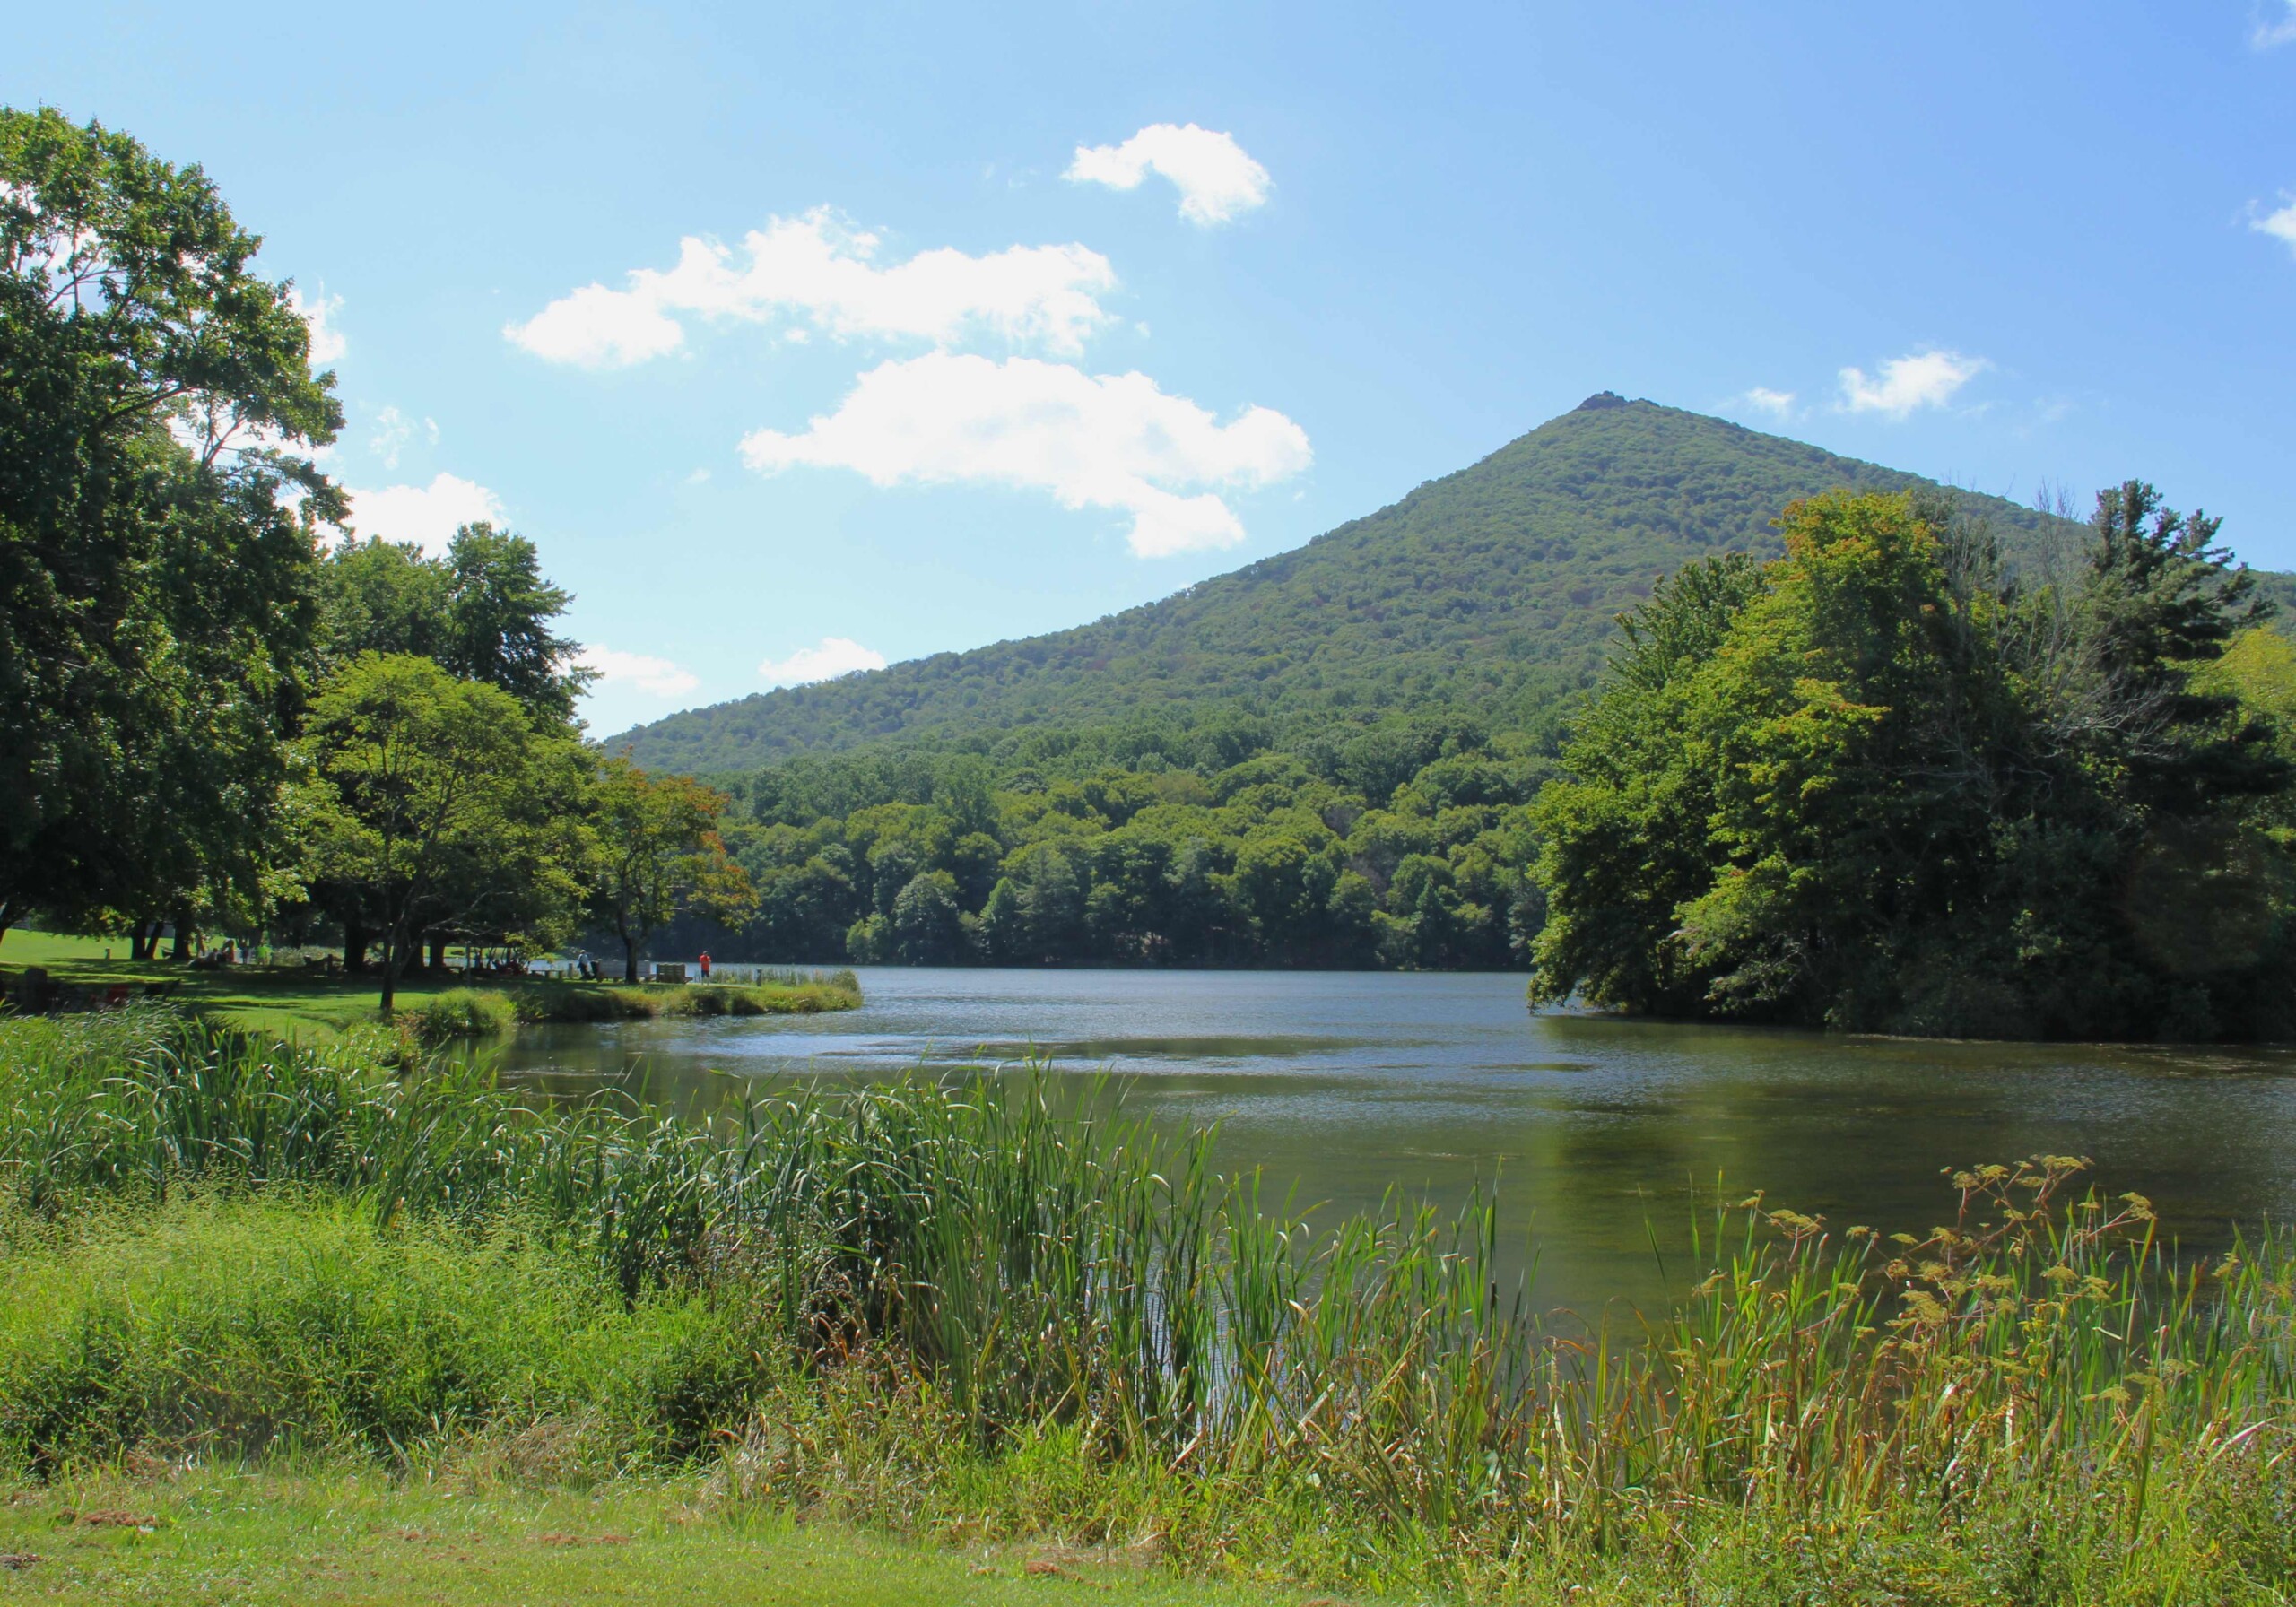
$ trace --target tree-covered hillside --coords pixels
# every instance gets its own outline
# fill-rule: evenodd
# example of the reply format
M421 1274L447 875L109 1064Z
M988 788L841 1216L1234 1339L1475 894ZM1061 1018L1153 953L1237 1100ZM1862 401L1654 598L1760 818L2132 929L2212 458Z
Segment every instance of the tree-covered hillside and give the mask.
M648 768L718 773L895 738L966 739L1022 726L1093 727L1149 715L1192 725L1246 712L1291 729L1423 710L1470 713L1496 729L1527 729L1597 670L1616 615L1646 599L1655 580L1691 560L1731 550L1773 557L1781 548L1771 523L1788 501L1836 488L1900 490L1924 483L1917 477L1694 413L1603 393L1481 461L1300 547L1092 624L679 714L610 739ZM2013 555L2028 555L2078 527L1996 498L1962 495L1969 510L1987 516Z

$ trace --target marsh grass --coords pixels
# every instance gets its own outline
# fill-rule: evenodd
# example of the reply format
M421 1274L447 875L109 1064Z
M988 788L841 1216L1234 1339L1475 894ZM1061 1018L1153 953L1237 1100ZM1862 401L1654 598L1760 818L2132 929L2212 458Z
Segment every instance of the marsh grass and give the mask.
M771 972L753 985L713 984L635 986L548 980L521 985L503 994L521 1021L580 1022L646 1020L683 1016L750 1016L810 1013L857 1008L862 1000L857 981L849 969L834 972Z
M456 988L438 995L401 1013L414 1037L424 1044L435 1044L457 1038L500 1036L514 1030L519 1019L512 1000L500 991Z
M1895 1238L1745 1201L1717 1204L1699 1226L1703 1279L1672 1313L1635 1324L1554 1321L1494 1281L1496 1213L1483 1202L1448 1216L1405 1198L1320 1229L1267 1205L1254 1178L1217 1175L1204 1137L1175 1143L1128 1121L1107 1097L1059 1104L1030 1075L730 1103L709 1120L679 1121L614 1099L532 1111L464 1069L391 1073L355 1043L314 1050L220 1035L155 1013L84 1022L0 1022L0 1182L24 1219L65 1220L91 1194L165 1203L191 1189L318 1200L383 1244L457 1232L483 1256L505 1222L588 1280L589 1299L631 1314L683 1298L748 1314L760 1367L700 1412L727 1446L715 1476L726 1498L820 1508L949 1535L1060 1533L1100 1544L1142 1540L1197 1565L1271 1567L1335 1580L1544 1589L1622 1577L1653 1598L1837 1600L1850 1583L1879 1601L2283 1600L2296 1582L2286 1532L2296 1517L2296 1240L2261 1228L2222 1257L2182 1259L2159 1239L2146 1203L2082 1191L2083 1163L2053 1157L1950 1177L1951 1225ZM576 1411L500 1391L440 1426ZM537 1338L533 1371L559 1366Z
M543 1433L560 1473L596 1476L630 1465L674 1466L697 1454L757 1393L756 1337L743 1303L691 1290L656 1290L634 1303L617 1299L590 1259L564 1253L508 1220L476 1230L431 1220L386 1233L340 1199L292 1189L236 1196L192 1190L157 1210L116 1203L53 1221L11 1218L0 1257L13 1298L0 1310L0 1460L39 1471L158 1449L175 1458L351 1450L394 1461L476 1434Z

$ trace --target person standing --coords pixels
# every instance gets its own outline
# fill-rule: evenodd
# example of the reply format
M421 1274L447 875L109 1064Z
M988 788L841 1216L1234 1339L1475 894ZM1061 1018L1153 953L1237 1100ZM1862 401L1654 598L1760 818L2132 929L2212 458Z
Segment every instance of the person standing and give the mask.
M711 969L711 956L706 949L699 955L699 968L701 980L706 983L709 980Z

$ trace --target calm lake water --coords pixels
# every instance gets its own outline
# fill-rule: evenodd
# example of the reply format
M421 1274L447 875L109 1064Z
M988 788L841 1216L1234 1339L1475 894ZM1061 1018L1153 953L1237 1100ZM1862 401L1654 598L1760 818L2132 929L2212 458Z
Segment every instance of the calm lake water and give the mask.
M1946 1043L1663 1024L1526 1009L1520 976L870 969L860 970L866 1006L840 1015L529 1029L502 1051L505 1077L564 1094L622 1085L666 1103L706 1103L741 1080L851 1081L1048 1055L1062 1080L1116 1073L1133 1111L1175 1131L1216 1125L1223 1166L1265 1168L1265 1196L1316 1207L1311 1220L1374 1203L1391 1187L1453 1203L1495 1186L1511 1262L1524 1265L1534 1243L1539 1301L1586 1310L1614 1298L1646 1302L1680 1279L1693 1200L1752 1193L1847 1224L1918 1230L1947 1219L1953 1203L1941 1168L2043 1152L2092 1156L2100 1184L2150 1195L2187 1245L2215 1247L2236 1224L2296 1214L2296 1051Z

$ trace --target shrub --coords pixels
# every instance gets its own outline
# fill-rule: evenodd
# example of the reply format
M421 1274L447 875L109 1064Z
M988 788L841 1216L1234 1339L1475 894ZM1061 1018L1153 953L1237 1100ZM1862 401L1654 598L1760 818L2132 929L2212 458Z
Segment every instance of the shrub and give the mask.
M416 1037L424 1043L439 1043L451 1038L498 1035L513 1030L519 1018L511 998L499 991L455 988L438 995L402 1012L410 1021Z
M718 984L631 986L546 981L519 989L514 1000L518 1020L526 1021L589 1022L646 1020L665 1016L752 1016L851 1009L862 1003L857 982L849 970L828 975L793 972L775 975L757 986Z
M639 987L578 982L544 982L520 988L515 1001L520 1021L581 1023L650 1019L659 1012L647 990Z
M498 1422L570 1424L582 1464L601 1471L632 1461L674 1464L704 1450L715 1431L739 1421L760 1381L755 1325L739 1300L661 1290L628 1304L592 1259L551 1245L508 1218L474 1230L435 1220L387 1230L342 1201L292 1192L259 1198L180 1197L160 1210L96 1210L52 1225L16 1216L0 1228L0 1270L13 1297L0 1311L0 1461L39 1472L144 1446L352 1450L390 1457Z

